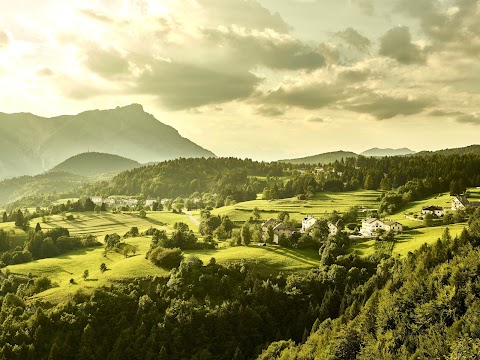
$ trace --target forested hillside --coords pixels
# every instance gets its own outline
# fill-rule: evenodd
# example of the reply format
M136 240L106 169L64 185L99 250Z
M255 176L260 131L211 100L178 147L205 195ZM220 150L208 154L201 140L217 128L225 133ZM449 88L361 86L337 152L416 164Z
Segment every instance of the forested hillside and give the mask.
M134 196L173 198L180 196L187 197L196 192L206 192L219 194L224 198L230 196L237 201L242 201L255 199L257 193L262 191L266 185L265 181L256 177L277 176L282 176L289 166L284 164L256 162L248 159L244 160L233 158L184 159L182 158L124 172L116 176L110 182L100 182L86 186L79 190L83 194L113 195L118 194Z
M83 176L92 177L103 175L114 174L141 166L141 164L135 161L120 156L103 153L90 152L73 156L51 169L50 172L66 172Z
M4 204L17 201L27 197L33 197L37 199L42 197L46 194L53 194L71 191L72 190L89 181L89 179L82 176L64 172L55 172L51 173L47 173L35 176L24 176L0 181L0 204ZM41 205L41 201L37 202L33 202L32 206Z

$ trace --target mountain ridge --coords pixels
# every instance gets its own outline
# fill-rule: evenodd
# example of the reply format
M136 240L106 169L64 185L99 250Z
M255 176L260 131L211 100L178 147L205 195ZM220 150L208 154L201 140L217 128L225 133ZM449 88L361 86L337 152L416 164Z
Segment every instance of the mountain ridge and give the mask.
M159 121L152 115L144 111L143 106L138 103L112 109L102 110L88 110L75 115L61 115L49 118L27 113L0 114L0 132L3 136L3 140L0 144L0 179L24 175L35 175L48 170L68 158L89 151L113 154L132 159L140 163L157 162L182 157L215 157L214 153L181 136L176 129Z

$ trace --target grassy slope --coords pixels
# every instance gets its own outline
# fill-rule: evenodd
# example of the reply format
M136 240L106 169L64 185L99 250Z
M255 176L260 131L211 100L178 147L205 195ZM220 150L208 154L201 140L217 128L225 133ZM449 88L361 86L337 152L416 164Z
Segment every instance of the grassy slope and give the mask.
M302 201L295 198L268 201L266 200L256 200L239 203L235 205L223 207L212 211L214 215L227 215L234 221L245 221L249 219L254 208L257 207L261 210L261 219L264 220L274 217L275 219L280 211L288 211L292 219L300 220L306 215L314 215L318 217L325 216L325 213L330 213L334 211L344 212L354 205L360 208L377 208L379 203L378 199L381 193L377 191L360 190L362 191L338 193L318 193L314 199ZM192 213L198 217L199 212Z

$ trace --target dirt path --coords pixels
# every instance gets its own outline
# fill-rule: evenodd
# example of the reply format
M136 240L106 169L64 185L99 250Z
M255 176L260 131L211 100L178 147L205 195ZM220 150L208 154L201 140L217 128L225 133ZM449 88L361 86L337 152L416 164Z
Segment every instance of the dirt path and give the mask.
M200 220L199 222L190 212L186 211L183 212L187 215L191 222L192 222L197 226L201 225L200 224Z

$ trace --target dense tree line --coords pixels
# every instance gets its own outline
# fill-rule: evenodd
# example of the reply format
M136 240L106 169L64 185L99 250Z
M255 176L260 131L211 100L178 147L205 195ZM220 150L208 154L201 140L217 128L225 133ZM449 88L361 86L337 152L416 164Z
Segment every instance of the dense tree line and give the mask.
M278 177L284 175L286 170L290 168L289 164L258 162L247 159L243 160L234 158L182 159L184 158L163 162L158 164L126 171L118 175L108 182L100 182L84 186L78 192L84 195L99 194L104 196L119 194L135 196L141 196L145 198L166 198L187 197L196 192L218 194L224 199L230 197L237 202L255 199L257 193L262 191L266 184L265 180L258 179L261 177Z
M59 227L51 229L45 232L41 230L41 227L37 224L36 230L30 230L27 235L27 238L23 247L18 246L12 251L5 251L2 255L0 265L4 266L29 262L33 260L53 257L81 248L98 246L100 245L95 236L90 235L81 237L70 236L68 229ZM0 231L0 241L5 237L5 232ZM5 242L9 245L8 233Z
M318 191L346 191L361 189L376 190L380 189L385 191L396 190L395 194L390 192L389 196L397 195L404 199L386 199L382 209L391 212L393 208L388 206L406 203L430 195L448 191L453 195L462 193L466 187L480 186L480 155L456 155L446 156L437 155L431 156L368 158L361 156L357 158L349 158L324 166L325 171L316 174L309 172L302 174L298 174L287 182L276 183L263 189L263 199L270 199L286 198L296 196L302 199L312 197Z

